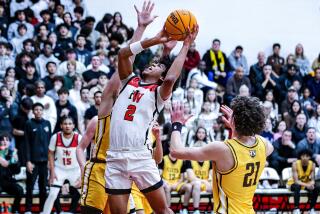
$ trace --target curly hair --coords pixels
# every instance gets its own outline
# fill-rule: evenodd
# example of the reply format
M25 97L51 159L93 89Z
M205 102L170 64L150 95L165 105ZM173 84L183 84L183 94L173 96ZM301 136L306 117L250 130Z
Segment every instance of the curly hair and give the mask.
M235 129L238 135L243 136L251 136L256 134L260 134L263 130L265 126L265 123L266 117L264 113L263 107L260 103L259 99L255 97L238 96L232 100L231 104L231 108L233 111L233 116L235 125Z

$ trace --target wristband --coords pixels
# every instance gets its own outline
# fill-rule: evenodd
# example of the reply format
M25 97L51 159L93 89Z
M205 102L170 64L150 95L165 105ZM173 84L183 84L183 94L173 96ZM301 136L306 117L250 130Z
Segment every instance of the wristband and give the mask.
M181 133L182 128L182 124L179 122L175 122L173 123L172 124L172 132L175 131L179 131Z
M129 45L131 46L129 46L131 51L134 55L138 54L144 50L142 46L140 41L136 42L133 43Z

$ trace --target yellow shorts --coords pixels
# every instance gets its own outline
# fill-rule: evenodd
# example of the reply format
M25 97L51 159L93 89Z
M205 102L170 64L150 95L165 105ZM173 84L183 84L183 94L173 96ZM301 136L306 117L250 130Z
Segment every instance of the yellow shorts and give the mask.
M186 182L181 182L181 183L177 185L176 189L174 191L180 192L179 191L181 190L182 186L186 184ZM170 186L172 186L176 184L177 182L164 181Z
M96 163L88 161L85 166L84 170L84 174L82 177L81 200L80 202L82 207L83 206L92 207L100 210L105 213L110 213L107 203L108 196L107 195L105 191L105 182L104 178L105 168L105 163Z
M201 192L206 192L207 188L207 186L203 183L201 183L201 187L200 188Z
M144 195L144 194L140 192L140 191L134 183L133 182L131 193L132 194L135 205L135 209L136 211L140 210L144 210L144 212L145 214L149 214L153 213L153 211L148 201Z

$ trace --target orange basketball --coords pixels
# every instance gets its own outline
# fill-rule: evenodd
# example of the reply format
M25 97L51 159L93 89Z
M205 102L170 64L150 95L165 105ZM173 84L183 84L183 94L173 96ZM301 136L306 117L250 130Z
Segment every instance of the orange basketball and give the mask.
M165 29L169 36L175 40L181 41L185 39L187 32L188 26L191 31L197 23L197 21L195 17L190 11L186 10L176 10L172 12L171 12L169 16L167 18L165 24Z

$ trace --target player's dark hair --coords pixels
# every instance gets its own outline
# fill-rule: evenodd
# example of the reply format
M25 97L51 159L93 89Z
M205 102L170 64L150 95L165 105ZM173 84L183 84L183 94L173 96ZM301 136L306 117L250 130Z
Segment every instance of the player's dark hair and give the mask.
M311 157L313 156L313 152L309 149L304 149L298 152L298 157L300 160L302 155L306 155L310 157Z
M32 110L33 110L37 107L42 107L40 108L44 109L44 105L38 102L36 104L35 102L32 106Z
M231 108L233 111L233 117L235 125L235 129L238 135L243 136L252 136L260 133L264 130L266 117L264 113L263 107L260 103L259 99L255 97L237 96L232 100L231 104Z
M74 125L75 123L74 119L70 116L69 115L67 116L63 116L61 119L60 124L63 124L66 120L70 119Z

